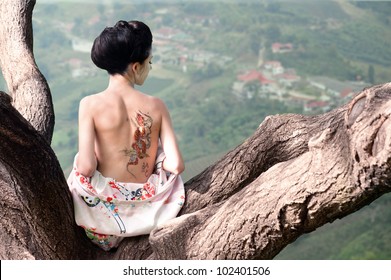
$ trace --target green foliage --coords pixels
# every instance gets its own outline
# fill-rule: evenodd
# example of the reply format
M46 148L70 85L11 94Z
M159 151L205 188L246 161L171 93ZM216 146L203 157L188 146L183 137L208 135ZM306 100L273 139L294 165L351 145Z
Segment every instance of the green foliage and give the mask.
M349 59L363 61L369 63L373 63L387 66L391 66L391 52L389 47L382 43L384 37L391 35L390 30L380 26L377 24L370 21L356 22L358 21L352 21L350 22L346 22L341 29L326 33L314 33L313 35L320 44L327 47L331 45L335 45L341 55ZM361 34L366 34L364 39Z
M193 73L193 81L196 82L202 81L202 80L214 78L222 74L223 73L223 69L216 63L212 63L214 62L207 64L206 67L201 68L197 70Z
M302 75L306 75L307 73L311 73L311 75L321 75L343 80L355 80L357 76L363 76L363 70L359 69L355 67L339 53L337 47L333 46L326 47L326 46L317 45L306 49L306 51L293 52L286 54L269 54L272 59L281 61L286 67L292 67L297 69Z
M369 65L368 68L368 75L367 73L369 83L374 84L375 82L375 71L373 65Z
M389 19L391 8L391 2L389 1L379 1L379 3L374 4L369 1L354 1L353 4L362 9L366 9L375 12L376 16L381 21L388 25L390 24L390 17Z

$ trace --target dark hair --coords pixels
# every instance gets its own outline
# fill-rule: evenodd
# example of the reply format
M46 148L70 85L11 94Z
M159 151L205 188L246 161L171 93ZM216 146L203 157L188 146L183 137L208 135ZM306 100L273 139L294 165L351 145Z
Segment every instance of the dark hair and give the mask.
M110 74L120 74L124 73L130 63L134 63L136 62L143 63L147 59L150 54L152 45L152 34L149 27L141 21L125 21L121 20L116 23L114 27L106 27L94 41L91 52L91 58L95 65L100 68L106 70Z

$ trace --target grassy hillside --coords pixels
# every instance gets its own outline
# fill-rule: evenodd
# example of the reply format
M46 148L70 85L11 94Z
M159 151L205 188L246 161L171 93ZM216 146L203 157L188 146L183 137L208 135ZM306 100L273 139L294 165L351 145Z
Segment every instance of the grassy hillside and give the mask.
M158 44L159 38L154 38L157 48L150 77L140 90L164 99L169 108L186 164L185 180L192 177L250 136L267 115L291 112L303 114L303 107L295 100L288 101L268 95L257 95L251 98L241 98L231 93L233 84L237 79L238 74L258 67L260 49L264 51L263 60L280 61L284 67L294 69L304 81L314 75L322 75L343 81L359 79L371 83L386 83L391 76L390 19L391 3L375 2L368 3L340 1L239 1L209 1L149 2L141 4L131 4L125 1L104 5L88 2L78 3L76 10L74 3L64 3L53 5L37 1L33 19L35 39L35 52L37 63L47 78L53 94L56 116L55 132L52 145L67 175L77 148L77 121L78 103L83 96L103 90L107 83L107 75L93 66L89 57L88 48L92 41L105 26L112 25L119 19L137 19L147 22L155 35L163 27L178 31L180 36L169 43L166 52L161 51ZM301 237L277 257L283 259L390 259L389 235L391 228L390 196L385 196L367 207L348 217ZM294 44L294 51L287 53L273 53L271 47L274 42ZM181 55L186 56L189 64L185 70L176 60ZM320 93L308 87L302 87L307 97L316 96ZM197 55L203 55L207 61L197 61Z

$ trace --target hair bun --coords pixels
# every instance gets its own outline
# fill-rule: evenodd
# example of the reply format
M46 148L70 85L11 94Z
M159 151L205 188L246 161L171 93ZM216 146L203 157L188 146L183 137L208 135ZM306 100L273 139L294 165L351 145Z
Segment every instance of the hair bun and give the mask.
M127 21L121 20L117 22L114 27L117 28L129 28L131 27L129 23Z

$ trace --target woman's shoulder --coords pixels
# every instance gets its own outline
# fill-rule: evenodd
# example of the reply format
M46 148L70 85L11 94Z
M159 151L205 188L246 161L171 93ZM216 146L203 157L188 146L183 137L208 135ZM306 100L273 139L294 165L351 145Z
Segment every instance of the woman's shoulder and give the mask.
M89 95L88 95L81 98L80 103L83 104L89 104L93 102L97 102L95 101L100 98L100 94L102 93L97 93Z
M155 110L165 110L166 108L166 106L164 102L161 98L155 96L149 95L143 93L143 95L145 99L146 104L147 104L153 108L150 109Z
M98 106L103 104L105 100L104 94L101 92L99 93L97 93L85 96L81 98L80 103L80 107L90 108L94 108Z

